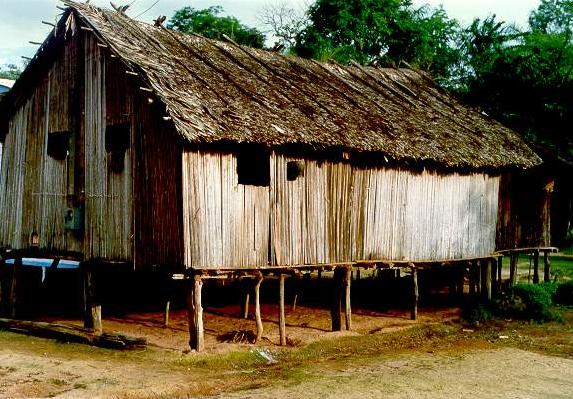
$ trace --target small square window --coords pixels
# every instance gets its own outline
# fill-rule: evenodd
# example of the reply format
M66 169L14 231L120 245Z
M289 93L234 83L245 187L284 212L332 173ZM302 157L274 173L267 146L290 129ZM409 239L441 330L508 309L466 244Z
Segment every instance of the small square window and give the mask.
M287 180L290 181L294 181L298 178L304 176L304 162L300 161L290 161L288 162L287 163Z
M243 185L264 186L270 186L270 151L262 146L250 145L243 145L239 150L237 154L237 165L238 183Z
M123 172L124 168L124 161L125 153L130 145L130 127L128 123L121 123L123 124L109 125L106 127L105 144L106 151L111 155L111 162L110 164L112 172L117 173Z
M47 150L47 154L52 158L56 160L64 160L67 158L70 148L70 132L65 131L63 132L50 132L48 135Z

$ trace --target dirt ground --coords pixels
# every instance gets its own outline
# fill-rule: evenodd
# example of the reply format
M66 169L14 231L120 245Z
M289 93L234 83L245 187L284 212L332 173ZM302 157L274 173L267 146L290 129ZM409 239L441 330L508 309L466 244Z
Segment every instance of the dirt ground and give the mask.
M238 307L208 309L205 316L207 350L205 354L187 353L187 326L184 312L173 312L170 327L163 327L161 313L130 314L123 318L105 318L105 329L148 337L149 348L141 351L115 351L58 342L0 331L0 398L56 397L69 398L177 398L190 397L283 398L331 397L354 398L443 398L471 396L482 398L569 398L573 389L573 310L564 322L542 326L514 325L476 332L456 322L459 316L455 309L423 309L417 322L410 321L405 311L382 313L359 311L353 315L353 332L329 332L329 311L303 307L287 312L287 332L291 346L285 349L278 346L277 307L263 306L265 332L263 342L256 344L219 342L225 338L248 335L246 331L254 331L254 321L240 318ZM547 356L554 351L559 357Z

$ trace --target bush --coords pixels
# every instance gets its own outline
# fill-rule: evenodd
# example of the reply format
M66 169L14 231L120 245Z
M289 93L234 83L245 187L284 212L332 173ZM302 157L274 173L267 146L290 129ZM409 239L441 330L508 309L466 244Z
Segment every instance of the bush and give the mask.
M489 321L493 318L493 314L490 303L483 303L476 300L470 300L464 304L461 315L463 319L469 323L474 325L478 325L481 323Z
M569 281L558 285L556 289L555 300L556 303L564 305L573 305L573 281Z
M552 309L553 301L553 297L557 289L555 284L542 284L536 285L522 284L518 284L509 289L506 293L501 294L495 301L495 312L501 316L541 322L558 319L559 315Z

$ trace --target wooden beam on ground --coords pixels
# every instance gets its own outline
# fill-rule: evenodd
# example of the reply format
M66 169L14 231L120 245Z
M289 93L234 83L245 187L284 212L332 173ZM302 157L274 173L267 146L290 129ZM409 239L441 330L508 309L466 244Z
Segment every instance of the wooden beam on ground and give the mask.
M549 253L545 252L544 255L544 282L548 283L550 281L551 263Z
M43 322L14 320L15 319L0 319L0 329L27 335L59 340L58 341L78 343L113 349L136 349L145 348L147 344L146 338L132 337L121 334L114 334L106 333L101 335L95 334L90 330L74 326Z
M260 274L254 286L255 306L256 331L256 342L258 342L262 339L263 333L263 326L261 314L260 299L260 287L263 280L263 276L264 275Z
M332 281L332 300L331 309L332 331L342 331L341 318L341 297L342 273L344 273L344 269L336 268L334 271L334 275Z
M192 275L188 289L188 318L190 339L189 344L191 349L199 352L204 350L204 333L203 322L202 293L202 286L203 284L201 275Z
M286 346L286 331L285 308L285 275L281 273L279 281L279 322L280 346Z
M539 251L535 251L533 255L534 270L533 281L534 284L539 284L540 280L539 271Z
M347 268L344 279L345 303L344 314L345 312L345 326L347 331L350 331L352 328L352 323L351 300L351 292L352 272L352 268Z
M411 320L417 320L418 316L418 306L419 298L418 275L418 271L415 266L412 269L412 275L413 293L411 313Z

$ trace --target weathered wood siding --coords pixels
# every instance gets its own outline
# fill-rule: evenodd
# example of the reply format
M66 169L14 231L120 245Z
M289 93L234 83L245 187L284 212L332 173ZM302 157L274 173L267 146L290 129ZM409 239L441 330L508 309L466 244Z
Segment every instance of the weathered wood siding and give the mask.
M185 266L200 268L236 268L336 263L367 259L388 259L435 260L485 256L495 250L496 227L498 206L499 177L482 174L444 174L431 171L415 172L397 169L355 166L347 162L321 161L291 157L275 153L271 158L271 180L269 188L238 184L235 156L231 153L200 151L185 151L183 158L183 190ZM286 171L289 160L304 163L304 175L293 181L288 181Z
M73 140L75 122L73 108L75 93L77 44L76 40L70 40L59 56L11 119L5 143L0 185L0 246L19 248L28 246L33 233L38 234L40 247L48 249L63 251L81 251L81 239L72 232L64 229L64 219L66 208L73 204L73 173L69 173L73 168L74 157L69 157L64 160L55 159L47 154L48 136L56 132L71 132Z

